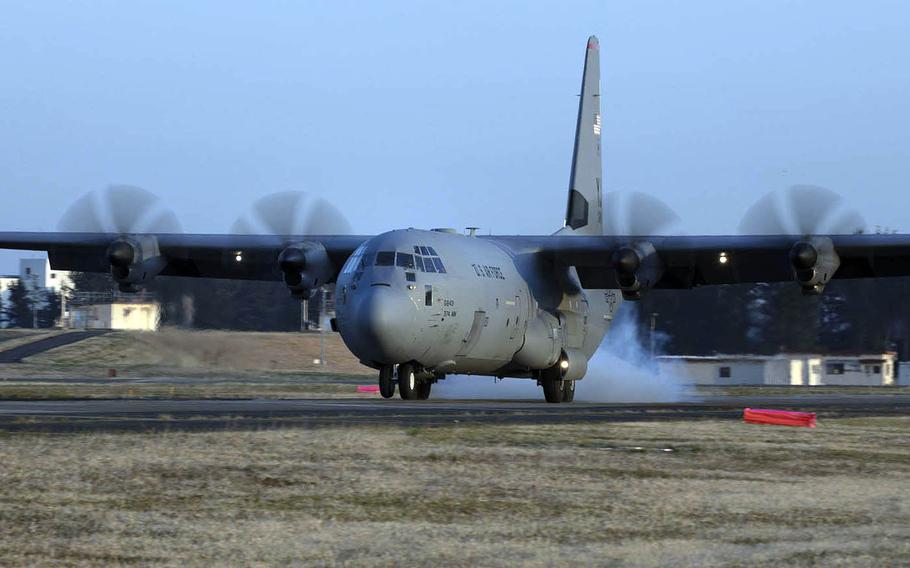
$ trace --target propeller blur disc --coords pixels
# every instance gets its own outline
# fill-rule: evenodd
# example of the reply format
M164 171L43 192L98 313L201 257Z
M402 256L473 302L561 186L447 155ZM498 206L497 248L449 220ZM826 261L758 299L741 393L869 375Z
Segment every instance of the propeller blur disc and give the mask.
M335 207L324 199L310 195L304 192L287 191L269 194L254 202L249 212L238 218L231 227L231 232L235 234L262 234L284 236L311 235L341 235L350 234L351 230L350 225L344 215Z
M864 231L866 224L859 212L846 207L844 198L835 192L825 188L809 185L796 185L781 191L772 192L763 196L748 209L740 223L739 230L740 234L763 235L789 234L794 235L833 234L853 234Z
M604 234L620 236L642 236L667 234L678 226L680 218L668 205L653 196L640 192L616 192L606 192L604 199Z
M183 231L175 214L164 206L163 201L151 192L138 187L123 185L113 185L103 189L90 192L80 197L66 210L58 223L58 230L65 232L81 232L125 234L130 233L179 233Z

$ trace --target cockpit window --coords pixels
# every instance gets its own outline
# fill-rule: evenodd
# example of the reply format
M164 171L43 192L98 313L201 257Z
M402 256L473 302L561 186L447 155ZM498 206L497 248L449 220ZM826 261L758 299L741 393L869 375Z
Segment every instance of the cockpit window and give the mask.
M362 258L366 247L366 243L359 246L352 254L346 262L343 268L343 273L349 273L360 267L362 262Z
M435 257L431 259L432 261L435 266L437 272L442 273L446 273L446 271L443 264L442 263L440 258L436 257ZM429 261L430 259L426 259L426 261Z
M376 254L376 259L375 266L393 266L395 263L395 253L390 251L381 251Z
M438 256L436 252L433 248L434 247L426 247L428 251L430 256Z
M419 255L422 254L421 251L421 247L420 247L416 245L412 248L414 249L414 253L415 255Z
M424 259L423 260L423 261L425 272L430 272L435 274L436 270L432 261L432 259L428 258Z
M419 247L420 251L420 255L421 254L424 256L429 256L430 254L426 246L421 246Z
M412 254L398 252L397 254L396 263L397 266L406 268L407 269L414 269L414 258Z
M424 271L424 263L422 257L416 255L415 260L416 268L422 272Z

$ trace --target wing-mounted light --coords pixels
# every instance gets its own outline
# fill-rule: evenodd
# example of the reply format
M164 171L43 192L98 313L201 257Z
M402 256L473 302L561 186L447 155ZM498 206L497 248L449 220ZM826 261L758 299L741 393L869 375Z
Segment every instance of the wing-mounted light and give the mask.
M283 274L285 282L292 296L300 298L308 297L316 288L330 282L335 276L335 268L323 244L315 241L306 241L288 246L279 254L278 265Z
M122 292L137 292L136 286L150 281L162 272L168 263L168 259L161 254L156 237L151 235L133 236L120 237L108 246L106 257L110 266L110 273Z
M653 244L647 241L636 241L623 246L615 251L612 260L618 285L625 300L637 300L641 298L641 292L654 286L663 274L663 264Z
M805 238L794 244L789 253L789 258L796 280L800 285L804 295L817 295L822 293L825 287L839 267L840 260L831 239L827 237L815 236Z

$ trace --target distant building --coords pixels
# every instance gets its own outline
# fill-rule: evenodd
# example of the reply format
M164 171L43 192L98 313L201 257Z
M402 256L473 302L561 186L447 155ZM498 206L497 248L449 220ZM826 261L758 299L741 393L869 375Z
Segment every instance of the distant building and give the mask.
M114 300L108 303L78 305L70 307L68 327L80 329L102 329L125 330L156 331L160 325L160 308L157 302L135 302Z
M19 277L25 286L30 290L40 289L41 290L52 290L58 293L64 286L68 287L72 286L72 281L69 272L63 271L53 270L50 265L49 260L46 258L36 258L20 259L20 272Z
M832 385L855 385L878 386L895 384L896 354L891 352L879 354L845 355L783 354L772 356L742 355L688 356L658 356L658 363L661 373L688 376L695 385L798 385L809 386Z

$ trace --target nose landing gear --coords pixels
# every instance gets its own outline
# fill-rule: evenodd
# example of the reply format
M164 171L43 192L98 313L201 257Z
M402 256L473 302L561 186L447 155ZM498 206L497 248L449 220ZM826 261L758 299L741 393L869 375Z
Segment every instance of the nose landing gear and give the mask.
M431 387L431 383L429 380L421 379L418 375L417 369L414 364L408 363L403 363L398 365L398 382L399 394L403 400L425 400L429 398Z

